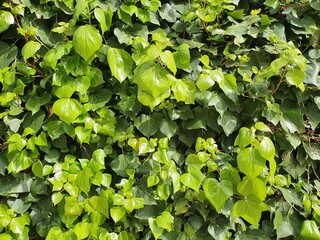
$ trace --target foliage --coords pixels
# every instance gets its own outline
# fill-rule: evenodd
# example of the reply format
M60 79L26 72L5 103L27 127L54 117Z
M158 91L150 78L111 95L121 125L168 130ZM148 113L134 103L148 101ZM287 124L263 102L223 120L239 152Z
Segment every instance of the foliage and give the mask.
M320 239L320 179L318 174L320 167L319 127L320 119L320 49L319 30L320 5L318 0L268 0L264 1L224 0L163 1L157 0L5 0L0 9L0 120L1 147L0 160L0 239L45 239L49 240L80 239L216 239Z

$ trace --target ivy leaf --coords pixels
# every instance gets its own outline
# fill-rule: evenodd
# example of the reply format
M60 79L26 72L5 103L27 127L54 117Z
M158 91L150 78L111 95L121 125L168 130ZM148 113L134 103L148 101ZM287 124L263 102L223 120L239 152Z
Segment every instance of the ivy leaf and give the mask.
M181 101L185 102L187 104L194 104L194 97L196 92L196 88L194 82L190 80L186 79L181 79L183 80L177 80L175 84L172 86L172 90L176 99L178 102Z
M97 50L101 48L102 42L102 38L98 30L93 27L94 26L88 25L83 25L85 26L81 26L74 32L73 39L73 43L76 54L77 53L87 61L92 57Z
M90 224L86 222L80 222L76 224L74 228L74 231L77 236L78 239L84 239L88 237L90 233Z
M10 12L6 11L0 10L0 33L1 33L7 30L10 26L10 25L14 24L14 18L12 14Z
M252 195L256 197L260 200L263 201L266 197L266 191L267 193L266 185L264 181L257 177L250 178L246 176L245 176L241 182L237 185L237 191L241 194L245 196L248 196Z
M273 143L269 137L263 137L260 143L258 150L261 156L262 156L268 160L270 160L274 159L275 155L275 148Z
M124 208L120 207L113 207L110 209L110 213L111 217L115 222L115 223L119 221L125 216L126 212L126 210Z
M58 115L61 120L69 124L71 124L82 112L83 107L82 106L76 99L68 98L64 98L57 100L53 105L52 109L55 114Z
M162 212L160 216L157 217L155 221L158 226L165 229L170 232L172 229L172 224L173 226L174 217L167 211L163 211L165 212Z
M260 222L262 212L268 210L268 207L254 196L250 196L246 198L247 199L237 201L234 205L233 208L232 212L232 216L237 217L241 217L247 221L255 227L258 228L259 220Z
M302 227L300 232L301 236L305 238L305 239L312 240L316 240L320 239L320 232L316 222L312 220L304 220L302 224Z
M164 63L165 63L168 69L171 70L174 75L176 75L177 70L176 65L174 58L174 57L171 51L166 50L166 51L160 53L160 57L163 62Z
M138 117L134 123L134 124L141 133L148 138L153 135L158 131L161 122L162 116L162 114L158 113L152 115L151 116L143 114Z
M29 58L33 56L34 56L35 53L41 48L41 44L38 42L32 41L28 41L23 47L21 51L22 56L23 56L24 61L25 61Z
M160 131L170 139L173 135L174 136L178 128L178 126L176 122L175 121L171 121L167 119L163 119L160 125Z
M307 143L303 142L303 146L306 152L312 160L320 160L320 148L318 143L314 143L314 142Z
M266 159L261 156L258 150L252 147L249 147L242 150L238 153L237 160L238 165L241 172L245 174L249 177L255 177L261 174L265 165Z
M50 102L51 98L51 95L47 93L44 93L41 97L39 96L31 96L26 102L26 109L31 111L33 115L39 111L41 106L46 104Z
M97 19L100 24L100 29L101 27L102 34L108 30L107 22L105 12L100 8L95 8L94 11L94 15L96 19Z
M89 97L88 101L91 105L92 103L92 109L93 111L97 110L102 107L105 106L106 103L109 102L112 96L112 92L108 89L102 88L104 89L99 89L99 90L95 92L90 94Z
M164 231L164 228L159 227L156 223L156 220L153 218L149 218L148 221L149 226L153 235L156 240L161 236L163 231Z
M206 179L203 185L204 192L206 197L209 201L215 208L218 212L220 212L228 198L232 196L233 194L233 185L230 181L226 180L221 180L223 181L219 182L215 179L211 178L207 178L209 179Z
M81 191L88 195L89 189L90 191L91 183L90 178L94 175L92 171L89 167L85 167L84 169L77 174L77 178L76 181L77 185Z
M167 71L157 64L152 63L154 62L149 61L142 64L137 67L134 72L133 82L137 84L140 90L142 90L149 94L155 99L156 99L161 95L166 93L170 87L174 84L176 80L174 76L167 72Z
M238 125L238 120L239 120L236 115L231 112L227 111L222 116L221 114L218 118L218 123L223 129L226 135L228 136L237 129Z
M190 56L189 45L185 43L184 43L179 46L174 54L174 58L176 65L177 68L185 70L189 70L190 66L190 62L191 58Z
M107 58L110 69L115 78L121 82L123 81L130 75L133 68L133 61L130 55L125 51L121 49L113 48L109 48L108 51Z
M152 112L154 108L154 107L161 103L167 98L170 96L170 89L167 90L167 91L160 95L156 98L155 98L150 94L140 89L138 89L138 98L139 102L146 106L149 106Z
M291 69L287 71L286 75L286 79L290 84L298 87L303 81L305 76L305 75L304 71L297 69Z
M180 180L185 186L189 187L197 192L199 192L199 189L201 184L205 177L202 172L198 169L196 168L194 168L189 171L191 172L186 173L182 175L181 174Z
M252 143L255 138L255 134L252 129L246 128L247 127L242 127L239 131L239 133L235 140L234 144L235 146L239 146L240 148L244 148L248 146L249 144L253 144Z

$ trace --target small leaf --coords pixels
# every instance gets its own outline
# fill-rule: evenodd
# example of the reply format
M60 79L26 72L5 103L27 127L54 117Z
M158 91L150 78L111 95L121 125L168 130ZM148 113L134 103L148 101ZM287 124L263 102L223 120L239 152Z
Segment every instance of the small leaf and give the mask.
M52 109L55 114L58 115L61 120L69 124L73 122L82 112L83 108L81 104L75 99L69 98L64 98L57 100L53 105Z
M249 144L253 144L252 143L255 138L255 134L252 129L246 128L247 127L242 127L239 131L239 133L235 140L234 144L235 146L239 146L240 148L244 148L248 146Z
M211 178L207 178L209 179L206 179L203 185L204 192L206 197L209 201L215 208L218 212L220 212L228 198L232 196L233 194L233 185L230 181L226 180L221 180L223 181L219 182L215 179Z
M174 59L176 64L176 67L180 69L189 69L190 67L190 62L191 58L190 56L189 45L185 43L183 43L178 47L176 51L173 55L174 55Z
M106 16L104 12L101 8L95 8L94 11L94 15L96 19L97 19L100 24L100 29L101 27L102 34L108 30L106 18Z
M33 56L34 56L35 53L41 48L41 44L38 42L32 41L28 41L23 47L21 51L22 56L23 56L24 61L25 61L29 58Z
M180 180L185 186L189 187L197 192L199 192L199 189L201 184L205 177L201 171L199 169L195 168L189 172L182 175L181 174Z
M160 125L160 131L170 139L173 135L174 136L178 128L178 126L176 122L175 121L171 121L167 119L163 119Z
M108 51L107 58L110 69L115 78L121 82L122 82L131 74L133 67L133 61L130 55L125 51L121 49L113 48L109 48Z
M102 42L102 38L98 30L93 27L94 26L88 25L83 25L85 26L81 26L74 32L73 39L73 43L76 54L77 53L87 61L92 57L97 50L101 48Z
M115 223L119 221L125 216L126 212L124 208L120 207L113 207L110 209L110 213L111 217L115 222Z
M89 167L85 167L80 173L79 171L76 181L76 183L80 190L86 194L87 196L89 191L90 190L91 184L90 178L94 175L92 171Z
M165 50L167 51L161 52L160 57L163 62L164 63L165 63L168 69L171 70L174 75L176 74L177 70L175 62L174 57L171 51Z
M266 185L264 181L257 177L250 178L246 176L245 176L242 181L238 184L237 189L239 193L245 196L249 196L251 195L256 196L259 200L263 201L266 197L266 191L267 193Z
M196 92L196 88L194 82L190 80L186 79L181 79L183 80L177 80L175 84L172 86L172 90L176 99L178 102L181 101L185 102L187 104L194 104L194 97Z
M149 226L153 235L156 240L161 236L163 231L164 231L164 228L159 227L156 223L156 220L153 218L149 218L148 221Z
M163 114L157 113L152 115L150 115L152 116L143 114L138 117L134 123L135 127L146 137L148 138L153 135L157 132L161 123L162 115Z
M41 160L40 162L39 160L35 162L32 167L32 171L34 174L36 176L40 178L43 178L43 166L41 162Z

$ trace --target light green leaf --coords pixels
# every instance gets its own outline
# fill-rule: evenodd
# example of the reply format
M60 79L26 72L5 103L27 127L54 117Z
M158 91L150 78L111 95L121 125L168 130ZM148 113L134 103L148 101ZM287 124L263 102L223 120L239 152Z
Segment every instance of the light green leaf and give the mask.
M175 121L171 121L167 119L163 119L160 125L160 131L170 139L173 135L174 136L178 128L178 126L176 122Z
M80 190L86 194L87 196L89 191L90 190L91 184L90 178L94 175L92 171L89 167L85 167L82 171L79 172L77 176L76 183Z
M223 181L219 182L215 179L211 178L207 178L209 179L206 179L203 185L204 192L206 197L209 201L215 208L218 212L220 212L228 198L232 196L233 194L233 185L230 181L226 180L221 180Z
M123 81L130 75L133 68L133 61L130 55L125 51L121 49L113 48L109 48L108 51L107 58L110 69L115 78L121 82Z
M171 70L174 75L175 75L177 71L176 64L174 58L174 57L171 51L167 50L165 51L160 53L160 57L164 64L165 63L167 67L167 68Z
M10 12L6 11L0 10L0 33L1 33L7 30L10 26L10 25L14 24L14 18L12 14Z
M26 224L28 224L25 218L26 217L15 217L17 218L13 218L10 223L10 229L13 233L18 234L23 234L24 229Z
M319 240L320 238L320 234L319 227L318 227L316 222L312 220L304 220L302 224L302 227L300 232L301 236L308 240Z
M190 80L186 79L179 80L177 79L176 83L172 86L172 90L176 99L178 102L181 101L185 102L187 104L194 104L194 99L196 91L196 88L194 82Z
M161 236L164 230L165 229L160 227L156 224L156 220L153 218L149 218L148 221L149 226L153 235L156 240Z
M289 69L286 74L286 78L287 82L291 84L292 85L297 86L297 87L303 82L305 75L304 71L297 69Z
M261 201L254 197L248 197L244 200L240 200L235 203L233 207L232 214L232 216L237 217L241 217L257 228L260 220L261 218L261 213L264 211L268 210L268 207L263 203Z
M174 221L174 217L167 211L165 211L161 213L161 215L156 218L156 224L160 227L165 229L170 232L171 230L172 232L172 226Z
M94 11L94 15L96 19L97 19L100 24L100 29L101 27L102 34L108 30L106 16L104 11L100 8L95 8Z
M245 174L249 177L255 177L261 174L265 166L266 159L261 156L259 152L259 151L252 147L249 147L242 150L238 153L237 160L238 165L241 172Z
M275 147L273 143L269 137L263 137L260 143L258 150L261 156L267 159L267 160L271 160L274 159L275 155Z
M173 54L176 65L177 68L186 70L190 69L190 62L191 58L190 56L189 45L185 43L184 43L179 46L174 54Z
M23 47L21 51L22 56L23 56L24 61L25 61L29 58L33 56L34 56L35 53L41 48L41 44L38 42L32 41L28 41Z
M120 207L113 207L110 209L110 213L111 217L115 222L115 223L119 221L125 216L126 212L124 208Z
M190 172L186 173L182 175L181 174L180 180L185 186L189 187L197 192L199 192L199 189L201 184L205 177L202 172L198 169L197 168L193 168Z
M94 55L97 50L101 48L102 42L102 38L98 30L93 27L94 26L88 25L83 25L85 26L81 26L74 32L73 39L73 43L75 52L77 53L87 61Z
M40 178L43 178L43 166L40 160L36 161L32 166L32 171L34 175Z
M234 144L235 146L239 146L239 148L244 148L248 146L249 144L253 144L252 143L255 138L255 134L252 129L246 128L247 127L242 127L239 131L239 133L235 140Z
M78 239L84 239L88 237L90 233L90 224L86 222L80 222L76 224L74 228L74 231L77 236Z
M231 75L233 74L228 74L224 76L224 77L219 83L220 88L222 89L224 93L228 96L229 94L236 93L237 89L237 85L235 76Z
M198 78L196 82L196 85L200 90L202 92L208 89L214 85L215 83L214 79L212 79L211 74L201 73Z
M137 84L140 90L142 90L149 94L155 99L156 99L161 95L167 92L170 87L174 84L176 80L174 76L169 73L159 65L152 62L146 62L137 67L134 72L133 82Z
M267 191L265 182L261 179L257 177L250 178L246 176L245 176L241 182L237 185L237 191L241 194L245 196L248 196L252 195L256 197L260 200L263 201L266 197L266 191Z
M75 99L69 98L64 98L57 100L53 105L52 109L55 114L58 115L61 120L69 124L71 124L82 112L83 108L81 104Z
M258 122L256 123L255 124L255 128L260 131L267 132L271 132L270 128L264 123L262 122Z

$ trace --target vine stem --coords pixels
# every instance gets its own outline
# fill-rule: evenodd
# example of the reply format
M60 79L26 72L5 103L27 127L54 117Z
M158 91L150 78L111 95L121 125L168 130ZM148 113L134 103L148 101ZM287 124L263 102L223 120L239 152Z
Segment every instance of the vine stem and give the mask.
M285 68L282 73L279 81L276 87L272 92L272 95L274 95L278 90L281 85L284 81L284 78L287 71L288 65L288 63L285 67Z

